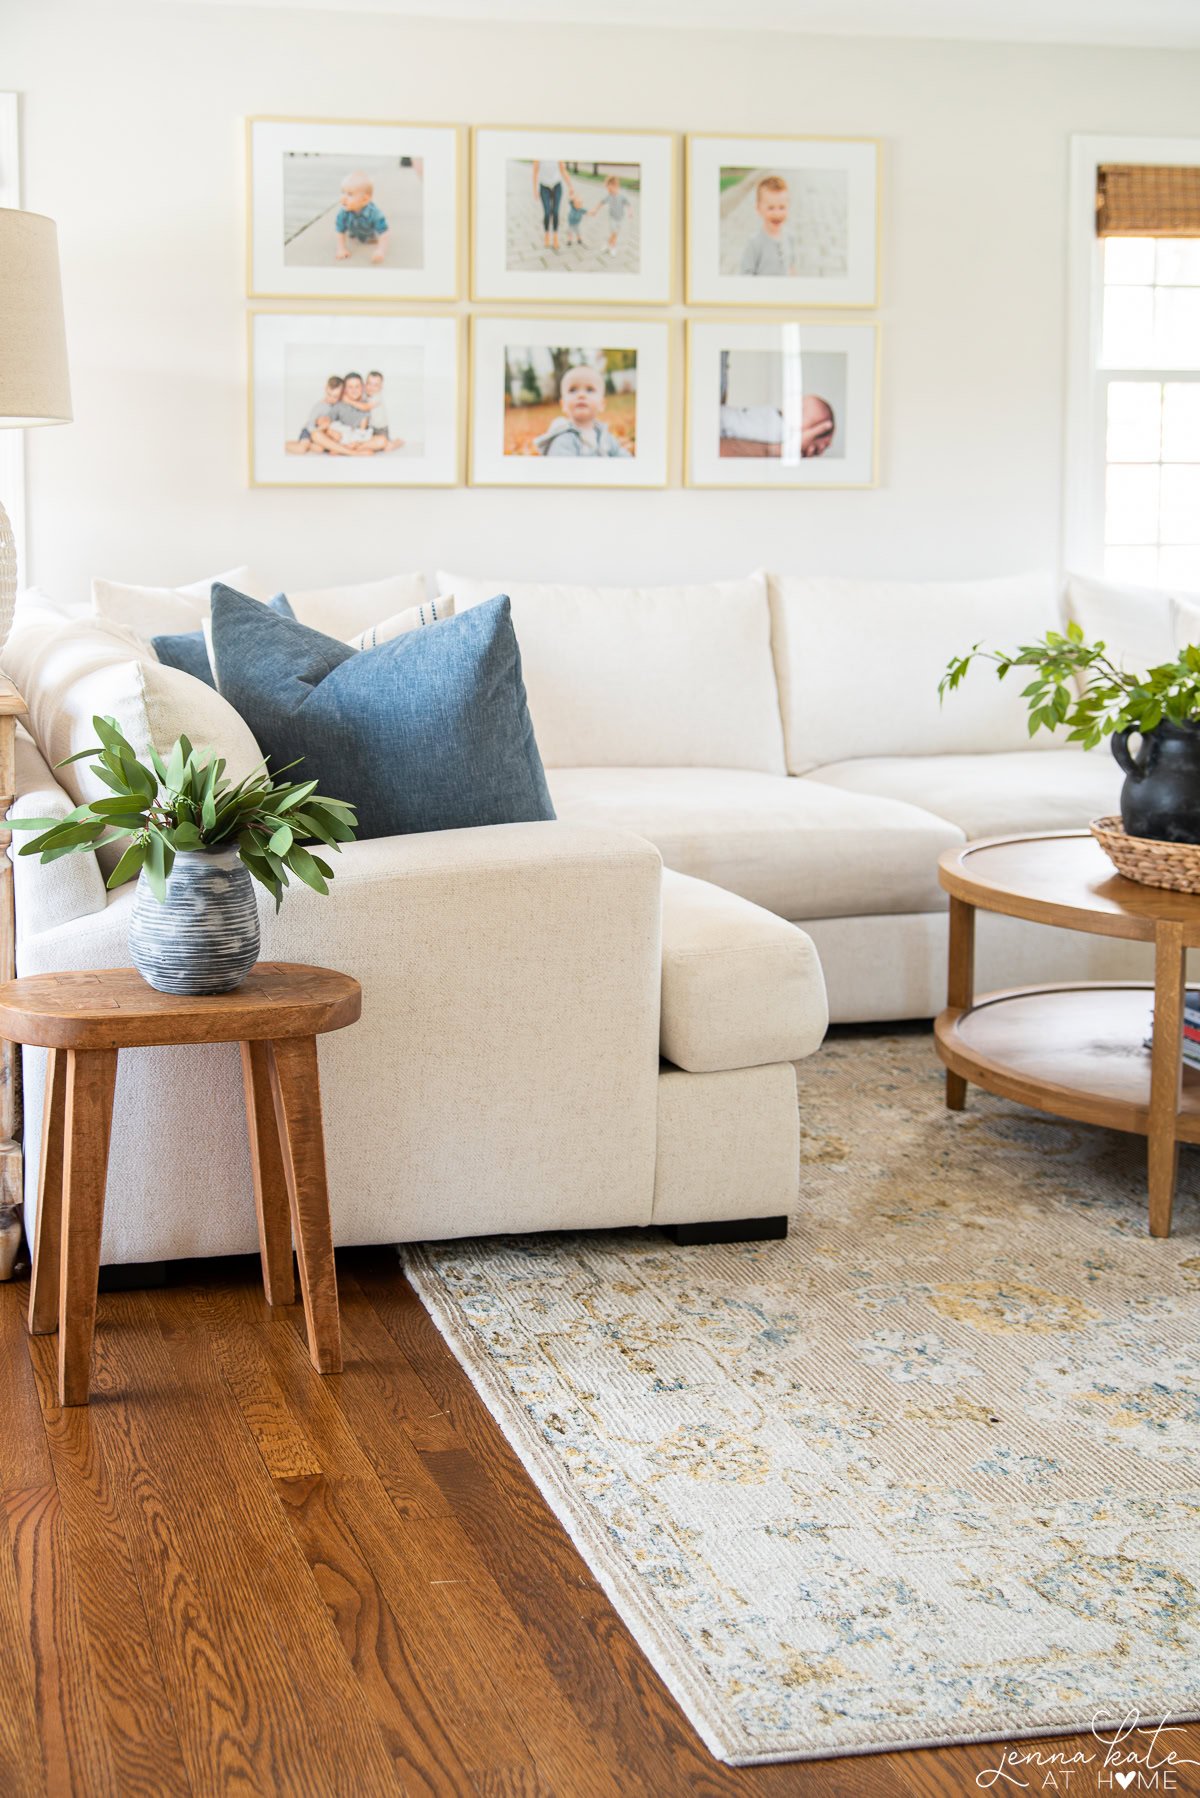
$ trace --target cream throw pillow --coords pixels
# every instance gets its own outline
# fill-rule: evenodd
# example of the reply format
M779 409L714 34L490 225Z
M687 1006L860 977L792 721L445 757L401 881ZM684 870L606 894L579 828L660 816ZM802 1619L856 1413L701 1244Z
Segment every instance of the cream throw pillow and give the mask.
M57 626L35 624L11 638L5 650L5 667L28 705L28 729L57 780L76 804L104 796L110 791L92 774L86 761L59 768L58 763L97 742L92 721L96 714L113 717L141 759L152 745L164 754L183 733L198 747L211 748L226 759L228 777L236 782L262 761L260 748L244 719L220 694L186 673L161 665L132 632L86 620ZM106 874L114 864L120 849L97 852Z
M453 616L455 611L454 595L446 594L431 600L425 600L350 637L341 639L358 652L412 631ZM214 678L219 680L213 640L211 617L206 617L202 626L208 659Z
M243 566L178 589L137 587L95 578L92 585L93 614L107 623L134 631L146 644L154 636L199 630L210 611L211 588L215 580L263 603L281 589L262 580L251 568ZM392 576L379 581L314 590L286 591L298 621L341 640L372 627L374 621L425 602L426 584L422 573Z

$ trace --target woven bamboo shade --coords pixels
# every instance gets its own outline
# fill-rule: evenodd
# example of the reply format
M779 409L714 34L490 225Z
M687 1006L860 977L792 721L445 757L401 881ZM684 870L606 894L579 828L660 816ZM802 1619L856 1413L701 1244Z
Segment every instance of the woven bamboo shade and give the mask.
M1103 165L1097 171L1096 226L1098 236L1200 237L1200 166Z

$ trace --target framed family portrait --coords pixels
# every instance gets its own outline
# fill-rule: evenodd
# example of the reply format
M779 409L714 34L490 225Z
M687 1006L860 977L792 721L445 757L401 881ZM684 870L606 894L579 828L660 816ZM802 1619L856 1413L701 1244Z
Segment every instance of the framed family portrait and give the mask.
M872 140L701 135L687 138L687 297L690 304L799 307L875 305L878 285L878 145Z
M629 133L548 128L508 129L480 127L473 132L473 221L472 294L478 300L657 304L671 299L676 139L668 132Z
M438 300L458 297L458 258L459 134L456 126L256 118L248 121L249 293L259 297Z
M472 323L471 482L477 485L580 487L653 487L666 485L668 462L669 327L664 323L568 318L475 316Z
M687 483L696 487L864 487L876 484L877 454L878 327L873 324L814 324L793 321L743 324L688 322Z
M251 485L354 486L428 486L458 483L458 326L454 317L256 312L250 320Z

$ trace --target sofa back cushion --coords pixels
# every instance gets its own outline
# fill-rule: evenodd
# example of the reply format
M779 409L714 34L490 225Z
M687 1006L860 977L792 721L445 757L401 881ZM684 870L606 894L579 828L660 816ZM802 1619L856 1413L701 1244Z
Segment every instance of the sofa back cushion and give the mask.
M770 643L770 622L765 575L703 585L619 588L482 580L439 571L438 591L453 593L460 612L503 592L509 595L532 717L545 766L707 766L784 773L783 740Z
M1142 671L1175 658L1178 641L1189 641L1186 616L1187 607L1166 590L1123 586L1071 573L1067 578L1066 605L1068 617L1079 624L1089 642L1104 641L1109 658L1128 669Z
M218 583L266 603L280 585L265 582L247 566L178 589L146 588L97 579L92 582L92 611L106 623L131 630L148 643L154 636L192 632L200 628L211 611L211 589ZM380 619L420 604L427 596L423 573L394 576L371 582L314 590L287 590L295 616L311 628L348 639L372 626Z
M935 582L770 576L772 631L790 773L800 775L817 766L865 757L973 753L1049 747L1059 740L1042 733L1031 742L1021 689L1027 682L1010 676L1000 683L986 663L973 669L966 686L939 704L938 683L950 659L978 643L1005 649L1061 627L1061 609L1051 576L1034 574L1007 578Z

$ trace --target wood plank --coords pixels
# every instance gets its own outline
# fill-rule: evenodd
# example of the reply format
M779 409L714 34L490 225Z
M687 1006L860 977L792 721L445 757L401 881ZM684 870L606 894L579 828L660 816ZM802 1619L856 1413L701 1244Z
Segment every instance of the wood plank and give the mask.
M29 1343L43 1408L43 1419L68 1541L91 1668L119 1789L124 1792L148 1791L183 1792L188 1784L168 1699L154 1655L149 1627L110 1475L87 1408L58 1406L55 1345L42 1336Z
M121 1402L93 1405L93 1419L106 1459L118 1472L122 1514L190 1780L197 1791L396 1791L391 1763L263 1468L263 1463L200 1333L169 1343L155 1327L159 1303L169 1310L176 1295L169 1292L111 1294L105 1299L109 1323L97 1342L105 1390L120 1392Z
M34 1667L30 1643L29 1610L20 1593L6 1514L0 1505L0 1791L8 1798L47 1798L43 1759L39 1749Z
M0 1284L0 1490L50 1485L54 1476L43 1427L39 1399L28 1352L25 1314L26 1288L21 1281Z
M121 1798L103 1706L97 1693L94 1662L79 1607L78 1582L69 1552L57 1486L52 1485L5 1492L4 1507L21 1608L28 1632L34 1675L34 1700L46 1789L51 1795L87 1793L89 1798Z

